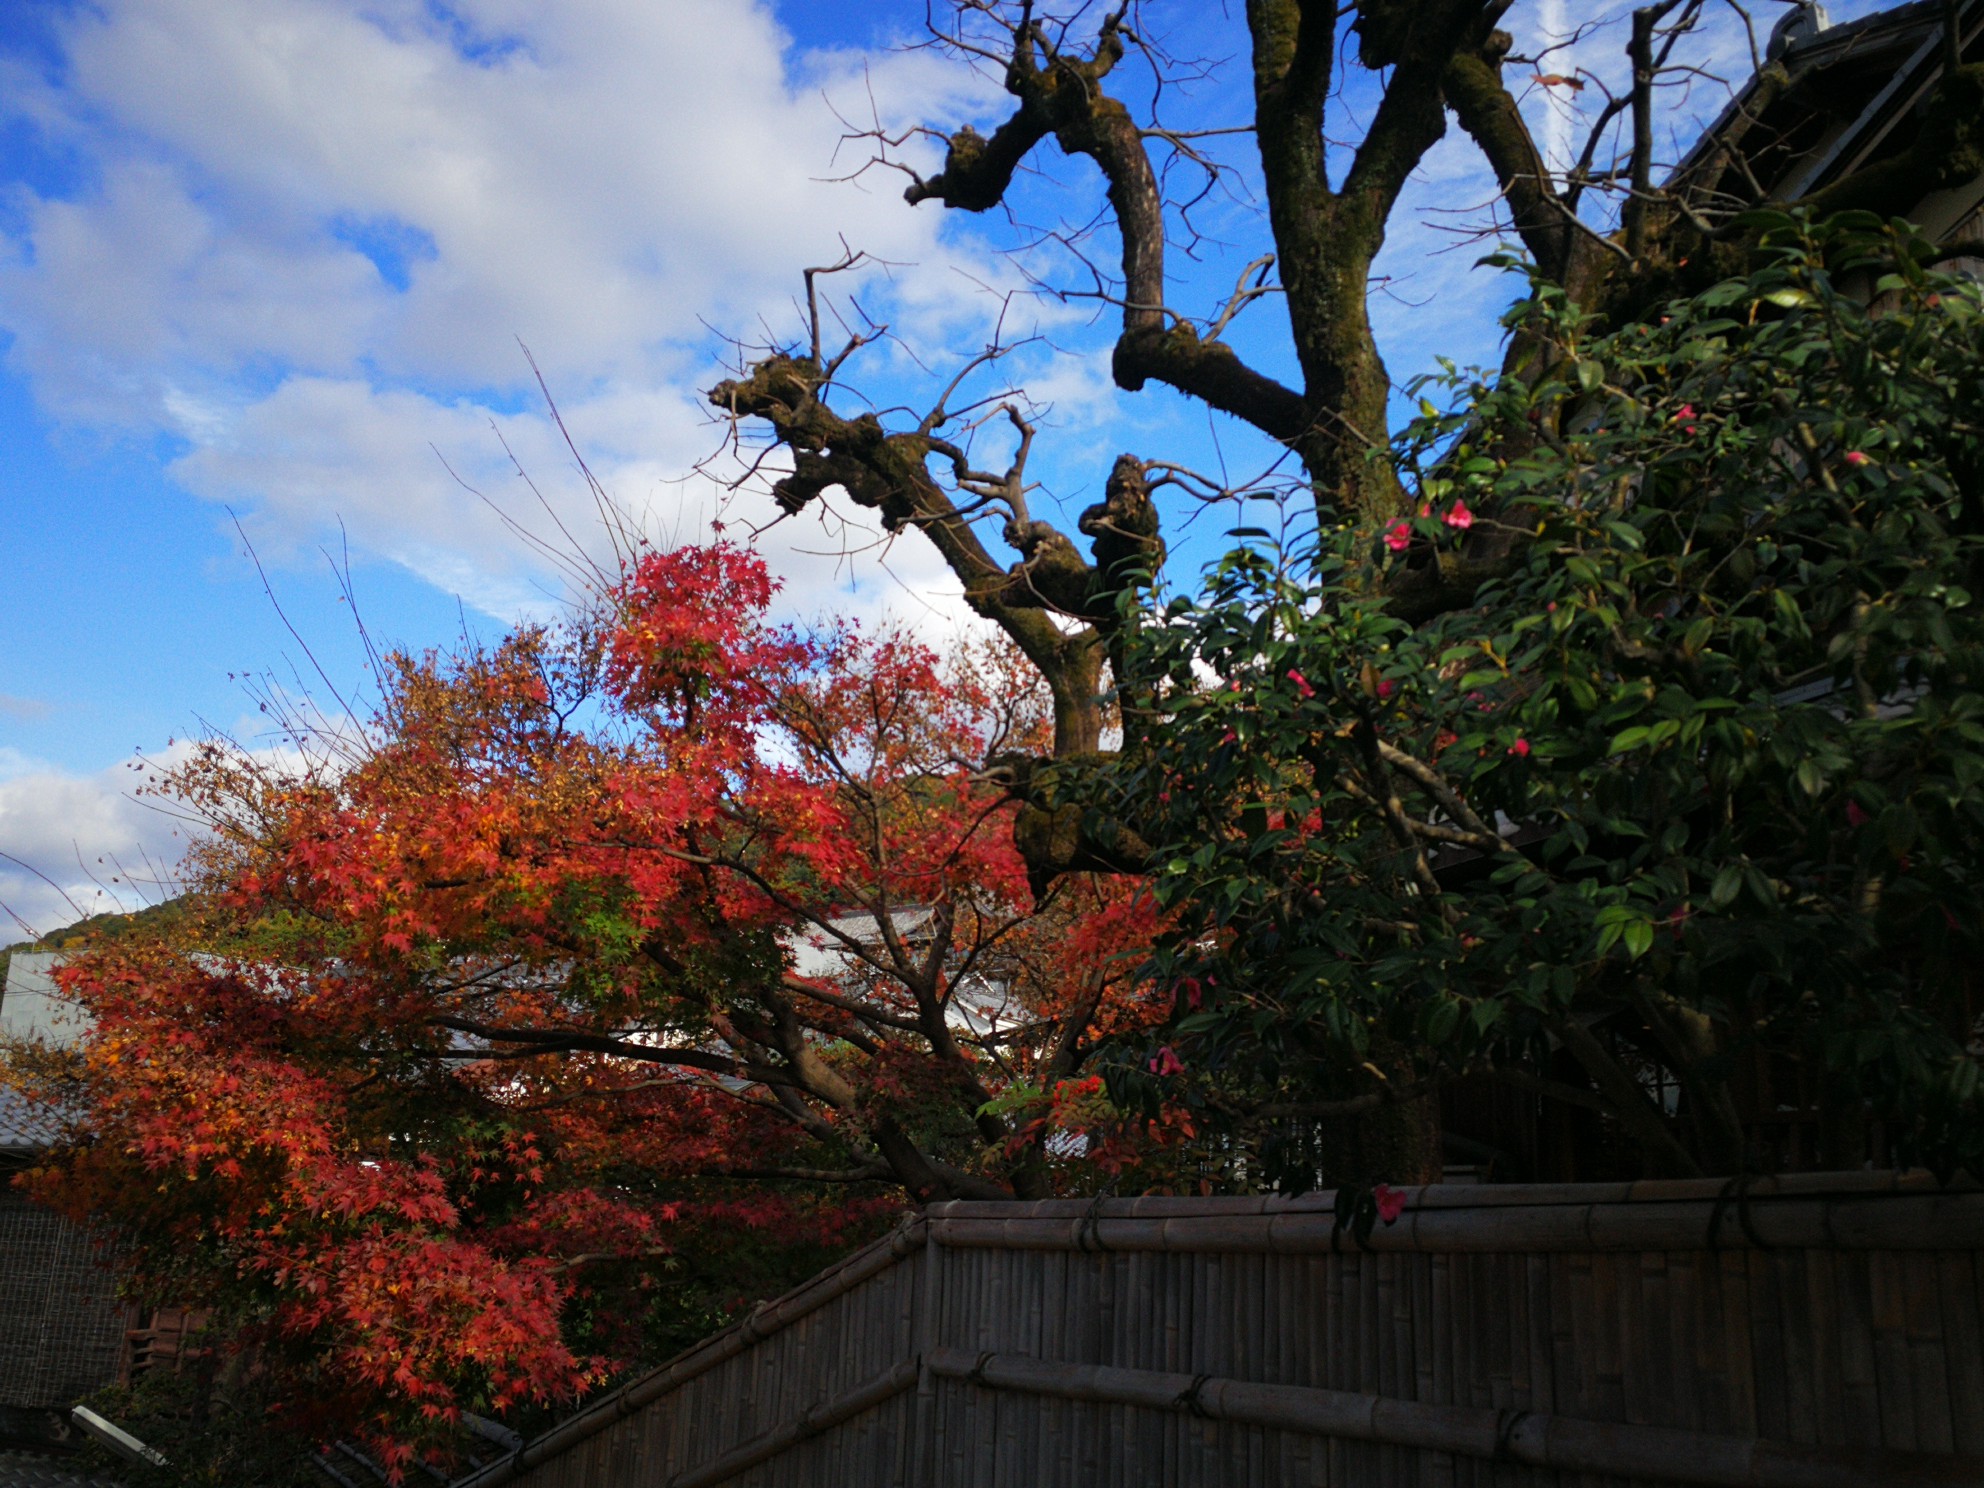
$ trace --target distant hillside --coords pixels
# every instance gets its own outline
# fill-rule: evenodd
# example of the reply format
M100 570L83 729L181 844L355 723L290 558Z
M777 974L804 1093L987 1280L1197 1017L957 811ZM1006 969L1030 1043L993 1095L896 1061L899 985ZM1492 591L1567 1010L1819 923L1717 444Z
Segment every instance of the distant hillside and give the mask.
M89 916L36 940L24 940L0 949L0 989L4 986L12 955L16 952L34 952L78 949L93 942L117 939L139 930L171 930L185 920L190 912L186 899L182 895L129 913L107 913Z

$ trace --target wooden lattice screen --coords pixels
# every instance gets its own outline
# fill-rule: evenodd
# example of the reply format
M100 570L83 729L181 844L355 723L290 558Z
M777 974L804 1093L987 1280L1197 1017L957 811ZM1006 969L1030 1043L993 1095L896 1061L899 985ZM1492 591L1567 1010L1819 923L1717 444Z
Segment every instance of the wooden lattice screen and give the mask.
M475 1488L699 1488L703 1485L1187 1485L1232 1488L1286 1484L1742 1484L1810 1488L1912 1483L1984 1484L1984 1192L1940 1190L1928 1178L1866 1173L1760 1180L1739 1197L1715 1183L1429 1187L1364 1250L1333 1231L1329 1198L945 1204L467 1480Z

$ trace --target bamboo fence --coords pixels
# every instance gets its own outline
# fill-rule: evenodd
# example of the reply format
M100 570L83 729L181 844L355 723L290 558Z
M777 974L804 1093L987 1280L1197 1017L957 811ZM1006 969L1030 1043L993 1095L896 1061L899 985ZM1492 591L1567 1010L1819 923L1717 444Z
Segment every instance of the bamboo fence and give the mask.
M1407 1213L1361 1247L1332 1226L1332 1197L939 1203L879 1242L467 1479L462 1488L628 1488L1114 1485L1270 1486L1719 1484L1779 1488L1984 1482L1984 1190L1940 1188L1924 1175L1854 1173L1758 1180L1739 1194L1716 1182L1428 1187L1409 1191Z

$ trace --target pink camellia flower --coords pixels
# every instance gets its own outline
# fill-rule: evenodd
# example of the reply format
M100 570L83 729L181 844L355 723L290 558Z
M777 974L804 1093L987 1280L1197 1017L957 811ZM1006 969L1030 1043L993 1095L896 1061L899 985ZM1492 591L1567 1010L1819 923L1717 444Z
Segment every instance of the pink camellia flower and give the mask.
M1376 692L1379 699L1388 699L1396 692L1396 682L1391 679L1379 679L1376 688Z
M1857 802L1849 799L1846 805L1845 813L1850 826L1857 827L1864 825L1869 819L1868 814Z
M1295 685L1301 697L1305 699L1314 698L1315 690L1298 670L1292 668L1285 674Z
M1843 457L1847 464L1856 468L1868 464L1869 458L1864 452L1859 450L1850 450L1845 453Z
M1186 996L1189 1006L1195 1010L1201 1007L1203 993L1201 985L1198 979L1193 977L1186 977L1181 979L1179 986Z
M1395 1223L1406 1207L1406 1193L1381 1183L1372 1190L1379 1218L1387 1225Z
M1229 729L1223 735L1219 742L1223 745L1235 742L1237 738L1237 734L1233 730Z
M1526 738L1518 737L1510 747L1507 752L1511 755L1519 757L1527 757L1531 751L1531 747Z
M1474 520L1474 515L1462 499L1457 499L1444 516L1445 525L1463 531L1471 527Z
M1411 530L1410 523L1401 517L1392 521L1385 530L1383 539L1385 546L1394 552L1402 552L1409 546L1411 539Z
M1156 1056L1148 1062L1149 1068L1160 1076L1169 1076L1182 1073L1183 1065L1169 1045L1160 1048Z

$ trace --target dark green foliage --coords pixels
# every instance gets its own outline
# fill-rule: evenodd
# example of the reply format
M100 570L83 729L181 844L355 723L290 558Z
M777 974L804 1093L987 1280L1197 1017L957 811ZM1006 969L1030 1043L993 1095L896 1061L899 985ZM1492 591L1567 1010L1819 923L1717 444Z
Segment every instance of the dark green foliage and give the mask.
M1761 268L1670 307L1657 321L1598 335L1548 283L1511 315L1561 353L1543 382L1437 379L1460 401L1450 413L1429 402L1392 454L1420 501L1418 518L1379 532L1344 524L1286 552L1256 533L1211 571L1198 601L1177 600L1136 630L1131 653L1151 691L1116 804L1159 849L1153 881L1184 923L1159 970L1180 989L1170 1041L1186 1072L1160 1079L1141 1050L1118 1061L1114 1087L1126 1101L1196 1101L1260 1178L1302 1184L1341 1101L1389 1102L1425 1078L1481 1073L1600 1112L1632 1141L1645 1172L1742 1172L1774 1164L1769 1125L1794 1110L1817 1126L1821 1162L1848 1167L1870 1157L1984 1171L1976 981L1984 852L1984 573L1984 320L1976 287L1929 271L1930 247L1904 228L1866 217L1758 219ZM1386 611L1385 587L1400 566L1450 565L1461 531L1503 558L1471 603L1413 627Z
M128 1463L93 1441L86 1446L78 1465L100 1478L135 1488L206 1488L210 1485L254 1484L259 1488L328 1488L329 1481L310 1467L311 1441L278 1425L266 1383L240 1361L222 1361L211 1355L195 1355L182 1371L158 1370L141 1375L134 1385L103 1390L85 1404L166 1458L164 1466Z

